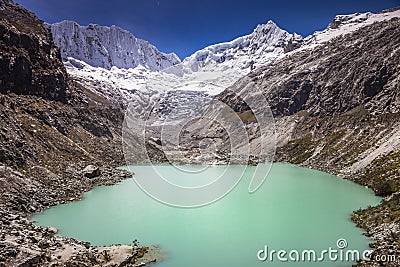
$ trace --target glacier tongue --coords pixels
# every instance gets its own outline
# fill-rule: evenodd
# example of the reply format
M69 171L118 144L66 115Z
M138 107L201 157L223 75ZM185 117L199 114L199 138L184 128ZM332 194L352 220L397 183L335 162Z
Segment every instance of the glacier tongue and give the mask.
M91 24L87 26L81 26L72 21L64 21L50 25L54 41L60 48L63 59L70 57L83 61L92 66L110 69L114 66L127 69L136 67L141 65L152 71L158 71L180 63L180 59L173 53L167 54L160 52L156 47L145 41L135 37L134 35L127 31L115 26L108 27Z
M153 46L116 27L103 27L96 25L90 25L84 28L73 22L65 21L51 26L56 44L60 46L66 68L68 72L75 80L96 93L119 104L124 110L131 103L138 114L145 114L148 108L152 107L152 112L148 123L156 128L161 125L174 124L194 116L207 108L212 99L212 95L218 94L255 68L269 64L277 57L300 46L302 42L302 37L296 34L291 34L281 29L271 21L266 24L259 25L252 33L229 42L213 45L198 51L179 64L175 55L165 55L161 53Z

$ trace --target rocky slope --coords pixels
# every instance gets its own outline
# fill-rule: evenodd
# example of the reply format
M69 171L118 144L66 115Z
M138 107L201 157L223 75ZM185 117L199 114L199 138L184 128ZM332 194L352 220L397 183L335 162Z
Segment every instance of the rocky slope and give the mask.
M400 18L393 18L392 20L376 23L350 34L335 38L323 46L297 52L251 74L249 76L264 93L276 118L278 131L278 159L325 169L334 170L341 170L339 174L347 176L368 166L378 157L399 150L398 127L397 118L400 111L399 79L400 67L399 47L400 35ZM235 107L236 111L241 112L249 108L245 105L237 104L235 97L227 91L218 97ZM393 184L393 191L398 191L398 186ZM370 187L376 178L368 182Z
M180 63L180 59L174 54L166 54L159 51L156 47L145 41L136 37L127 31L115 26L108 27L91 24L87 26L81 26L72 21L64 21L50 25L54 40L57 46L60 47L62 57L65 61L69 57L83 61L94 67L101 67L110 70L113 66L126 69L138 67L140 65L151 71L158 71Z
M0 63L0 93L13 92L19 94L26 94L40 96L50 99L65 101L67 95L66 72L60 60L53 60L59 58L59 50L54 44L46 26L28 11L17 5L13 5L10 1L2 0L0 14L0 48L1 52Z
M136 261L151 262L154 258L143 257L150 248L131 246L93 247L88 243L56 235L57 229L34 226L28 219L31 214L57 204L72 201L80 198L82 193L98 185L110 185L129 177L128 173L115 170L114 167L123 164L120 141L123 114L120 109L104 98L81 86L68 78L58 50L52 40L51 33L34 14L9 0L0 0L0 47L1 51L0 68L1 77L0 106L0 250L0 266L78 266L109 265L116 264L120 266L131 265Z

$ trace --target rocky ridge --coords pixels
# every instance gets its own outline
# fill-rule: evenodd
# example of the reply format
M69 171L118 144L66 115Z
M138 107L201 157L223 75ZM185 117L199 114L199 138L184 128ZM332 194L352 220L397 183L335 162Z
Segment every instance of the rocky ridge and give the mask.
M114 168L124 164L120 139L123 114L119 107L68 78L57 47L53 43L51 33L35 15L12 1L0 0L0 47L2 52L0 63L2 77L0 91L0 213L0 266L110 266L116 264L120 266L133 266L151 262L158 256L157 248L150 248L131 245L117 245L109 247L93 247L88 243L56 235L57 229L36 227L28 220L31 214L57 204L70 202L81 198L82 193L100 185L111 185L129 177L129 173Z
M295 33L291 34L281 28L272 21L270 19L267 23L258 25L251 34L239 37L231 41L208 46L196 52L192 55L184 59L183 63L189 65L195 62L200 62L204 63L205 67L221 70L225 68L237 68L247 72L252 69L267 65L280 55L291 51L301 47L303 41L303 37Z
M94 67L99 67L109 69L113 67L129 69L138 67L139 65L151 71L158 71L180 63L180 59L174 54L166 54L159 51L156 47L145 41L136 37L131 33L116 26L109 27L92 24L85 26L81 26L72 21L63 21L49 25L51 30L55 44L61 49L62 58L66 60L70 57L83 61Z
M55 99L61 101L65 101L68 93L66 81L67 74L63 66L61 61L57 60L60 56L59 50L54 43L47 27L42 23L29 11L18 5L14 4L10 1L2 0L0 3L0 49L2 52L0 59L0 93L13 92L19 94L26 94L39 96L50 99Z

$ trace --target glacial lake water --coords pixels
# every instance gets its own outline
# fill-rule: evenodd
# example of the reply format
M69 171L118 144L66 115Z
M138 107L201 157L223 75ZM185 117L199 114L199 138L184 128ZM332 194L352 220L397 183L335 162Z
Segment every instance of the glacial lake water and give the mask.
M59 234L90 242L94 245L129 244L136 238L143 245L158 244L169 255L167 259L154 265L161 267L201 267L306 266L351 266L351 261L330 260L326 253L322 263L318 259L322 251L330 248L340 251L337 245L337 240L346 239L348 246L341 251L354 250L362 251L368 249L369 240L350 220L351 211L380 203L380 198L374 196L371 190L328 174L288 164L274 163L266 181L256 193L248 194L248 187L255 167L248 167L241 181L227 196L212 204L198 208L178 208L165 205L151 198L138 187L132 178L113 186L98 187L84 194L84 199L73 203L56 206L33 216L32 220L42 226L53 226L59 229ZM288 253L294 249L300 252L299 261L290 260L283 262L276 258L260 261L257 257L258 252L266 247L270 250L284 250ZM315 250L317 255L317 262L301 261L301 253L305 250ZM152 166L134 166L133 169L137 177L145 177ZM175 174L174 166L156 166L161 172ZM222 171L223 167L216 166L207 170L214 174Z

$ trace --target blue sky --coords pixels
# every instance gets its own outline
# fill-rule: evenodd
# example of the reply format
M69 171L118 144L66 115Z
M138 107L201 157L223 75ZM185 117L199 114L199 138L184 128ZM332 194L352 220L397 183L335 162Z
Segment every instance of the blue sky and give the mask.
M65 1L43 0L14 0L35 13L46 22L51 23L63 20L73 20L82 25L93 23L110 26L116 25L128 30L138 37L148 41L164 52L175 52L181 59L208 45L231 40L239 36L251 33L258 24L265 23L271 19L282 28L290 32L296 32L304 36L325 28L336 14L345 14L369 11L375 12L400 5L400 0L303 0L277 0L273 1L261 0L226 1L222 0L196 0L192 1L176 0L114 0L110 1L92 0L69 0Z

